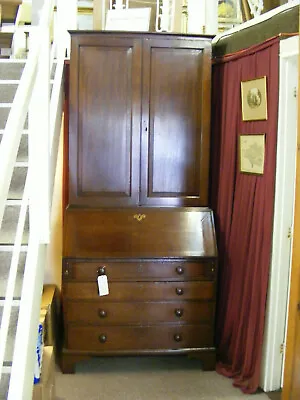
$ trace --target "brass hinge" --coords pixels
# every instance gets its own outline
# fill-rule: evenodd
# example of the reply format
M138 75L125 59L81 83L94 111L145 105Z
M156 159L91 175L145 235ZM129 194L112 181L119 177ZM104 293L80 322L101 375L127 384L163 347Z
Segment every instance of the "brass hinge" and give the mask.
M292 229L290 226L288 229L288 235L287 236L289 240L292 236Z
M294 87L294 96L296 99L298 92L297 94L298 90L297 92L297 87Z
M282 343L280 346L280 354L283 354L285 351L285 347L286 347L285 343Z

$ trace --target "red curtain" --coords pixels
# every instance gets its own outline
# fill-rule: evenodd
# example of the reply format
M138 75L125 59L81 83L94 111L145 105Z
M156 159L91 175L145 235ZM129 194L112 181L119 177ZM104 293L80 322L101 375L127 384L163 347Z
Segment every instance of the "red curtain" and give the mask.
M267 291L268 285L272 234L276 157L278 107L279 53L279 39L275 38L259 45L217 61L213 67L212 169L211 184L211 206L215 213L219 253L219 279L216 335L219 357L218 372L234 379L234 385L240 387L246 393L253 393L257 390L259 382ZM268 117L266 121L242 122L241 99L241 81L254 79L267 76L267 97ZM238 152L239 134L266 133L264 174L260 176L240 173L239 168Z

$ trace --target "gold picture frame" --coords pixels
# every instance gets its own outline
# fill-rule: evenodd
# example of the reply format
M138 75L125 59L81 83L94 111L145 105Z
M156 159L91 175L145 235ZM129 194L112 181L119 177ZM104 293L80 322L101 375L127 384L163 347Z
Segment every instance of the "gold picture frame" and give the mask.
M265 155L265 134L241 134L239 137L239 154L240 168L240 172L250 174L263 175L264 171Z
M246 81L241 81L241 90L242 112L242 117L243 121L264 120L268 120L267 107L267 91L266 76L252 80Z

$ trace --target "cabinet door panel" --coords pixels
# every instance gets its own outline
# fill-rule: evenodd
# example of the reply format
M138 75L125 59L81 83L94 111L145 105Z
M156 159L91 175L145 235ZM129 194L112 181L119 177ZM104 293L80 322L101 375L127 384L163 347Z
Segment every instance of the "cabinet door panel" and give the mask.
M208 41L190 40L150 40L144 42L143 55L143 117L142 150L141 203L146 205L187 206L207 205L209 148L210 82L210 45Z
M99 39L78 37L73 46L74 52L71 62L71 75L70 140L70 203L79 205L92 206L105 206L134 205L138 204L140 145L139 147L140 125L140 97L141 53L139 41L125 39L103 38Z

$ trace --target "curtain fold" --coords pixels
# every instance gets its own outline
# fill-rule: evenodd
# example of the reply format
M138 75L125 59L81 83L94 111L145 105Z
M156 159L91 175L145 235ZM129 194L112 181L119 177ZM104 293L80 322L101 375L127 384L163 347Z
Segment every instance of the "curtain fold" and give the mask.
M219 253L219 278L216 334L219 362L217 366L217 372L234 379L234 385L240 387L246 393L253 393L258 389L263 339L265 311L269 273L272 233L275 180L278 107L279 55L279 38L274 38L264 43L221 60L213 66L213 90L212 109L214 116L212 125L211 206L215 214ZM241 97L241 81L259 78L267 76L267 88L268 120L242 122ZM260 176L240 173L239 168L238 152L239 134L265 133L266 137L264 174Z

